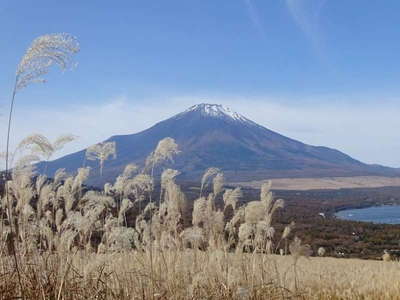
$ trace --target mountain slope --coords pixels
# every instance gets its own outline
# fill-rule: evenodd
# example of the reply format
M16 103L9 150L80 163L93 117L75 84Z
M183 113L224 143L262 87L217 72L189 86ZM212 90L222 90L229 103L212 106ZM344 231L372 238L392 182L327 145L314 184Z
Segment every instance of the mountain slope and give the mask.
M229 180L241 181L280 177L309 177L332 176L377 175L391 176L400 174L394 169L373 165L364 164L339 151L325 147L311 146L281 135L259 125L226 107L213 104L198 104L169 119L159 122L152 127L139 133L127 135L119 135L111 137L106 141L115 141L117 146L117 159L106 161L102 178L97 177L93 183L98 183L114 179L121 171L126 164L131 162L142 163L148 155L162 138L171 137L175 139L182 153L177 157L172 167L182 171L181 178L187 180L198 180L204 170L211 166L220 167L225 173ZM59 168L66 168L68 172L73 172L85 162L83 150L61 158L47 164L47 170L50 175ZM93 162L86 163L94 169L91 174L98 174L97 164Z

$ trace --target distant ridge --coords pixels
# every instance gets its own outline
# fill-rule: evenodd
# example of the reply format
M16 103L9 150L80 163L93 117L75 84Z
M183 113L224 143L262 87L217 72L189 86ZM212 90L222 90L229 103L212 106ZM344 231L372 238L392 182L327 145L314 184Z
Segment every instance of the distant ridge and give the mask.
M100 184L112 180L119 174L127 163L133 162L141 164L162 138L171 137L175 139L182 152L176 159L175 163L168 166L182 171L181 180L198 181L205 169L212 166L221 168L229 181L243 181L262 180L267 178L351 176L400 176L400 170L381 166L365 164L337 150L325 147L308 145L272 131L252 121L238 113L222 105L202 103L191 107L184 111L141 132L133 134L112 136L107 141L116 141L117 149L117 159L106 161L102 177L94 176L92 184ZM50 176L59 168L65 168L69 172L74 172L81 166L84 159L85 149L58 159L47 164L47 172ZM97 163L92 162L86 163L93 168L92 175L99 174Z

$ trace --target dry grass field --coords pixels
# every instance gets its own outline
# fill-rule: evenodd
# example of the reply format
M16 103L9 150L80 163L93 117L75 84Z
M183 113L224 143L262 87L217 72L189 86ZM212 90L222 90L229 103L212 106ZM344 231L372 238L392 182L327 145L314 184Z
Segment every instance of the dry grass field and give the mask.
M175 179L180 172L166 168L158 181L153 174L154 168L178 153L177 145L173 139L165 137L148 157L144 169L130 163L113 184L107 183L102 190L90 190L83 184L90 176L90 168L81 168L76 175L69 175L63 170L57 171L52 180L36 173L30 161L19 160L1 189L0 214L0 299L227 299L400 299L400 264L392 261L370 261L315 257L327 253L320 247L317 251L294 235L295 221L276 226L285 204L284 199L276 199L271 191L271 182L263 182L257 200L242 202L243 193L240 188L230 189L225 187L223 173L218 168L208 168L202 178L197 198L191 204ZM100 160L115 151L115 145L101 144L93 152L94 157ZM22 145L44 145L45 138L34 134L23 141ZM154 186L158 183L160 192L156 195ZM222 199L221 205L216 205L217 198Z
M0 299L233 299L400 299L400 264L392 261L371 261L318 257L326 253L324 248L314 249L300 240L293 232L296 224L292 222L276 226L285 204L284 199L275 199L271 189L271 182L262 183L258 200L242 202L243 190L224 188L224 174L218 168L209 168L203 176L197 198L191 204L174 178L180 173L166 168L160 178L159 194L155 194L156 177L152 175L154 168L177 153L177 146L173 138L162 139L149 157L143 170L130 163L113 184L107 183L102 190L88 190L84 183L90 176L90 168L81 168L73 177L60 169L51 180L42 175L36 176L32 163L19 160L1 191L0 280ZM102 144L92 152L99 158L115 151L114 145ZM43 145L45 137L34 135L24 140L22 144ZM218 197L223 199L221 205L215 205Z
M20 271L24 288L24 299L372 299L400 299L400 266L398 262L369 261L363 260L313 257L308 258L287 256L256 254L228 253L219 250L209 251L190 250L180 251L160 251L153 249L155 251L141 252L133 251L121 253L105 254L90 254L83 252L72 254L44 254L25 257ZM0 299L18 299L18 276L13 270L12 259L2 256L0 266L1 273L0 288Z
M315 178L287 178L271 179L274 189L279 190L303 190L326 189L360 188L373 188L391 186L400 186L400 178L396 177L368 176L357 176L353 177L337 177ZM233 184L245 187L260 188L264 181L253 181L249 182L239 182Z

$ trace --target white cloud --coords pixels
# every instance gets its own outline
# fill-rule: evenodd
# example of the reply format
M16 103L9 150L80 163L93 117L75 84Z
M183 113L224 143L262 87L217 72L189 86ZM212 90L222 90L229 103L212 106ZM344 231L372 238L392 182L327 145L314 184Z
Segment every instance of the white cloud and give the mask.
M327 0L314 0L310 1L304 0L285 0L287 8L296 24L302 31L311 41L319 55L322 55L323 51L323 46L321 40L320 19L321 11L325 4L326 4Z
M266 98L249 99L237 97L167 97L162 100L133 101L125 97L119 97L97 104L65 107L61 108L29 108L18 107L14 120L12 141L16 142L27 135L35 132L44 134L50 138L54 138L63 133L70 133L80 136L78 140L70 144L62 154L80 150L90 145L106 139L112 135L136 133L149 127L160 121L184 110L194 104L203 102L224 104L262 125L289 137L314 145L328 146L342 151L362 161L400 167L400 140L398 136L398 131L400 127L400 119L394 102L337 102L327 101L323 99L305 101L303 100L289 101ZM6 127L5 116L1 116L0 133L4 138Z
M132 104L123 97L118 97L100 103L91 105L85 104L79 106L55 107L17 107L14 117L12 128L12 142L14 145L24 137L33 133L39 133L43 134L51 139L55 138L61 134L70 133L79 136L79 139L66 146L60 155L80 150L92 144L102 141L115 134L127 134L136 132L145 129L161 119L166 118L176 111L167 107L160 109L151 105L139 104ZM0 116L0 132L1 136L5 137L7 124L6 115ZM2 142L0 152L6 147Z
M262 37L264 37L265 36L264 31L264 26L261 20L257 9L253 3L252 0L244 0L245 5L247 10L248 16L254 27L255 27Z

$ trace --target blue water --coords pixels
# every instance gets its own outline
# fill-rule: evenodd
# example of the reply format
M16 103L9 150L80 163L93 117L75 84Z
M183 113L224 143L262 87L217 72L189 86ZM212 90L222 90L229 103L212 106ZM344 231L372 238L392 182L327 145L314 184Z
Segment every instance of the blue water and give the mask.
M340 211L334 215L339 218L346 220L358 221L378 223L389 224L400 224L400 206L380 206L378 207L373 207L358 209L351 209Z

